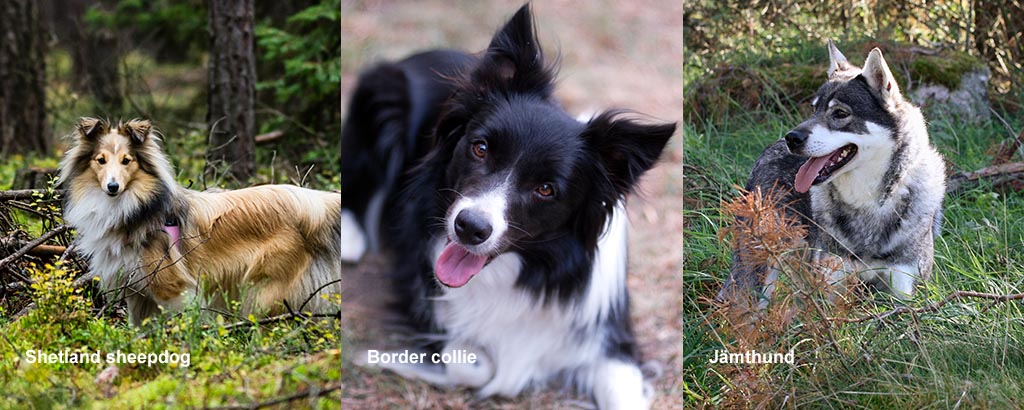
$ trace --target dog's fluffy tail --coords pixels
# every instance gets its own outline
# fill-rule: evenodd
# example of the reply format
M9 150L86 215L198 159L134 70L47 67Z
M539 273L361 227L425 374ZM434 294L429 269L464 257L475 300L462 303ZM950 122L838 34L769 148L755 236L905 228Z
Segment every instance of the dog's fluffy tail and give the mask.
M299 301L291 308L324 313L331 313L340 309L332 295L341 295L341 235L341 199L339 193L319 192L316 198L307 198L311 201L323 201L319 204L310 204L311 209L317 209L309 215L311 223L306 227L310 245L316 247L312 253L316 256L312 262L307 275L302 280L299 294L304 296L303 300Z
M403 71L391 64L382 64L363 73L353 95L343 130L341 183L342 189L342 199L346 208L354 211L357 217L362 218L369 204L368 198L362 194L393 186L398 177L409 150L416 143L411 140L409 119L410 101L408 80Z

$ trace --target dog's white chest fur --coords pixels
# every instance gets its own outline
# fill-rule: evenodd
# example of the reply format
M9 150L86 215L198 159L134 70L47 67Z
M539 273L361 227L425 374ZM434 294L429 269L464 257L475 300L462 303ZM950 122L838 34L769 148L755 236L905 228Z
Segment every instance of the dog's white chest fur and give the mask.
M102 280L104 284L115 285L117 273L122 269L126 271L137 269L141 261L140 251L125 244L123 237L124 233L116 229L138 206L137 200L128 193L122 196L120 204L99 190L83 190L81 198L68 205L64 217L68 225L76 229L76 242L80 252L90 256L90 270Z
M553 301L546 302L514 286L522 268L520 257L514 253L500 254L464 287L444 290L443 295L434 300L436 322L446 330L447 346L468 347L483 352L491 363L493 375L481 388L480 395L514 395L526 388L546 383L557 376L561 382L575 385L585 391L593 390L599 404L604 403L610 408L636 405L643 409L648 399L643 390L642 375L634 365L606 357L604 342L606 329L601 324L619 304L625 304L626 244L627 225L624 208L619 204L605 233L601 238L592 271L591 282L581 297L568 303ZM445 238L436 238L432 245L434 259L439 256L446 242Z
M494 362L495 375L481 390L482 395L513 395L536 382L542 382L550 375L562 369L583 366L600 355L600 338L578 333L584 329L574 329L581 324L573 311L554 301L547 304L515 286L521 267L518 255L507 253L497 257L463 288L445 290L443 295L434 301L437 323L444 327L449 337L449 344L478 347ZM443 240L438 240L437 255L443 245Z

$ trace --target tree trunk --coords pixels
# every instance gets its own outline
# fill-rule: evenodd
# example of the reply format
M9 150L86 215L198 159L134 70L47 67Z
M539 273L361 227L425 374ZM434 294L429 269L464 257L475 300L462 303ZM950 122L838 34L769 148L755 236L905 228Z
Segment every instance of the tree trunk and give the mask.
M226 175L245 184L255 171L254 139L255 134L254 105L256 77L254 46L254 0L210 0L209 5L210 57L208 79L208 108L207 121L210 138L206 157L207 161L206 175L227 169Z
M81 86L93 96L100 110L104 113L120 114L123 102L120 82L119 69L121 54L116 34L107 28L88 28L85 22L79 20L80 28L79 46L72 50L73 62L73 68L80 77Z
M6 0L0 10L0 157L15 153L25 153L32 152L47 153L50 147L49 131L46 125L44 38L35 0Z

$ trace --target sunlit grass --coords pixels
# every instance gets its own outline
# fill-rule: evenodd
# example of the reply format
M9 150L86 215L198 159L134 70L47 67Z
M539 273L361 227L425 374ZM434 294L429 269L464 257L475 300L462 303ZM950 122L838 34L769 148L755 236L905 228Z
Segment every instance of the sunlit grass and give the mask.
M970 407L1012 407L1024 393L1024 350L1024 313L1021 304L966 299L951 302L934 313L896 316L836 327L834 333L838 355L827 360L805 356L803 365L764 367L754 373L768 390L765 396L750 396L773 404L823 407L836 406L879 408ZM684 279L687 291L684 297L684 386L689 404L698 405L735 403L737 375L727 366L712 366L707 362L715 350L734 342L721 334L723 324L709 304L728 274L731 252L717 234L728 222L718 207L740 194L733 186L743 184L759 151L797 124L787 116L758 115L755 122L739 115L722 124L710 124L701 130L686 129L687 195ZM921 308L959 289L1002 294L1024 292L1024 194L1017 192L996 192L984 185L946 198L944 230L935 247L935 268L931 280L907 305ZM980 125L965 126L954 119L937 118L930 123L931 137L955 172L974 170L990 164L992 147L1008 137L1004 127L994 120ZM884 295L874 294L859 307L861 314L886 312L901 304ZM800 342L798 328L791 339L784 338L779 346L792 346ZM1024 124L1017 122L1010 125L1020 129Z

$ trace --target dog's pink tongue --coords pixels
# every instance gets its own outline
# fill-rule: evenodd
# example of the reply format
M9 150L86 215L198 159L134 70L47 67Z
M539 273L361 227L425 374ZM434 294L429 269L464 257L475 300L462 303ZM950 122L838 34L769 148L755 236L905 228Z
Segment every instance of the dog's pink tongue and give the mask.
M488 257L475 255L471 253L463 247L454 242L450 242L442 252L435 264L435 273L439 281L447 286L455 288L463 286L475 275L481 271Z
M804 163L799 169L796 175L794 185L795 190L802 193L807 192L820 172L825 166L831 156L827 155L821 157L811 158Z

